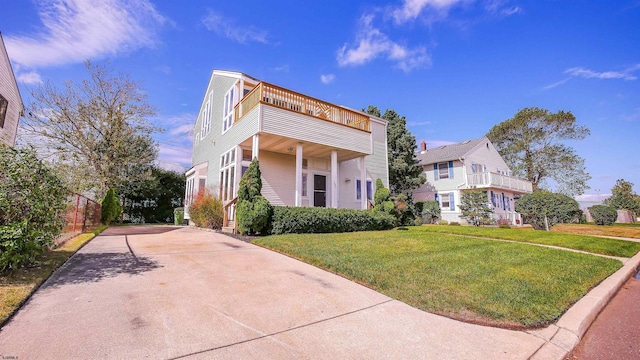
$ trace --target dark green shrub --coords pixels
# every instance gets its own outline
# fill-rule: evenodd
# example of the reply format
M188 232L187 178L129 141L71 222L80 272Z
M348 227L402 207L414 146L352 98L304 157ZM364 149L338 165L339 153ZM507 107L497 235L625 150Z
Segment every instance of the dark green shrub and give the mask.
M489 205L489 201L485 192L478 190L469 190L463 192L461 196L461 202L459 206L462 213L462 218L466 220L470 225L479 226L483 223L491 219L491 215L493 214L493 210Z
M590 206L589 211L596 225L610 225L614 224L617 219L617 212L615 208L609 206L603 205L595 205L591 207Z
M258 160L254 158L247 170L240 180L238 194L238 201L236 209L236 220L238 223L238 230L242 235L251 234L264 234L268 232L273 212L273 208L265 198L260 195L262 186L261 177L261 173Z
M390 199L390 191L384 187L382 180L378 178L376 181L376 190L374 196L374 201L375 205L378 205Z
M361 231L382 230L392 229L396 223L396 218L389 214L378 211L368 210L342 209L309 207L284 207L276 206L273 211L272 226L271 233L276 234L299 233L335 233Z
M421 215L424 223L433 224L440 218L441 214L441 209L438 202L434 201L426 201L422 202L422 208Z
M122 209L118 196L117 196L114 188L110 188L105 195L101 205L102 205L101 220L103 224L108 225L117 220L121 213Z
M420 226L424 223L423 222L421 217L416 217L414 221L414 225L416 226Z
M66 213L69 193L61 179L46 165L37 158L34 151L30 149L15 150L0 143L0 272L13 269L32 264L38 255L54 244L54 240L60 233L66 222Z
M223 222L223 213L224 211L222 202L219 197L214 195L209 190L205 190L199 192L194 201L190 204L188 209L190 218L195 224L198 227L213 229L221 229Z
M259 195L253 197L252 201L243 200L238 202L236 209L236 216L238 220L238 231L243 235L266 234L270 225L273 212L273 207L263 196Z
M545 223L545 218L549 229L554 225L560 223L565 223L578 222L582 213L577 202L569 196L545 191L538 191L533 193L524 195L516 201L515 210L523 215L524 222L532 225L535 230L543 230L546 228Z

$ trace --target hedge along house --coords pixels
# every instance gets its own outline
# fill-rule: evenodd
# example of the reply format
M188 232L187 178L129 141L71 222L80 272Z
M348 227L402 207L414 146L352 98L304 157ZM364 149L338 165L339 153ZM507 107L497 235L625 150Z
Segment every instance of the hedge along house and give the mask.
M259 160L262 177L262 195L274 206L306 206L366 209L372 201L375 181L379 177L388 188L386 121L359 111L336 105L264 82L239 72L213 70L194 129L193 166L186 174L185 218L189 219L188 206L197 194L205 188L219 195L225 206L225 224L234 221L236 196L240 179L254 157Z
M441 219L464 223L459 206L462 192L470 190L481 190L486 193L487 199L494 211L494 220L515 225L522 224L521 215L515 211L515 200L523 194L532 193L532 183L512 176L510 169L488 138L484 137L479 139L465 141L455 144L441 146L427 151L426 143L422 141L420 150L417 155L419 165L423 167L427 182L414 192L414 200L434 200L439 203L441 210Z
M13 70L2 38L2 34L0 32L0 143L9 146L15 145L16 136L20 117L22 116L24 109L23 103L20 94Z

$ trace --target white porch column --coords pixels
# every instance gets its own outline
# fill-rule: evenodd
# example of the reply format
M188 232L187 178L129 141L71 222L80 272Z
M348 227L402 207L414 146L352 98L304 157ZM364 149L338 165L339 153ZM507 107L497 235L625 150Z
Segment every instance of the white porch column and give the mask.
M331 208L338 208L338 166L337 151L332 149L331 154Z
M252 145L252 161L253 159L254 158L259 159L259 134L255 134L254 136L253 134Z
M367 208L367 194L366 177L365 158L364 156L359 158L360 166L360 173L361 195L361 209L366 210Z
M296 163L295 172L295 206L298 207L302 206L302 174L303 152L302 143L298 143L296 147L296 154L295 165Z

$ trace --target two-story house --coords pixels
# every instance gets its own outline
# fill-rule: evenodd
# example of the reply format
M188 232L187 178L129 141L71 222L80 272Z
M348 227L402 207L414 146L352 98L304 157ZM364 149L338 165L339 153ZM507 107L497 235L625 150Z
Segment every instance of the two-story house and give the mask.
M206 188L221 196L229 220L233 220L234 206L240 179L254 157L259 160L263 183L262 194L272 205L289 206L307 206L366 209L373 197L375 179L380 178L388 187L388 176L386 134L386 120L327 102L268 83L239 72L213 70L194 128L194 139L192 161L193 166L186 174L185 218L189 218L188 205L200 190Z
M16 136L20 117L24 110L23 104L14 74L2 37L0 32L0 143L10 146L15 145Z
M462 193L466 190L479 189L486 193L487 199L494 211L493 217L497 221L504 221L514 225L522 224L522 216L515 211L515 200L523 194L532 192L532 183L512 176L510 169L488 138L484 137L478 139L465 141L455 144L441 146L427 151L426 143L422 141L420 150L417 154L418 163L425 170L426 183L414 192L414 200L434 200L438 202L441 208L441 219L464 223L459 205Z

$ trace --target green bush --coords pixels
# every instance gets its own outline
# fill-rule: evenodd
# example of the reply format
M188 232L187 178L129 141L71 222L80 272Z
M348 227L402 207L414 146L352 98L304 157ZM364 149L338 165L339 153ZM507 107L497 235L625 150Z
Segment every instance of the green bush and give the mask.
M250 165L240 180L238 194L238 203L236 209L236 220L238 224L238 230L242 235L253 234L264 234L268 233L273 212L273 208L265 198L261 194L262 183L261 180L261 173L258 160L254 158Z
M512 227L510 225L506 224L499 224L498 226L500 227L498 228L509 229Z
M46 165L37 158L34 151L30 149L15 150L0 143L0 272L14 269L34 263L37 256L54 244L54 240L60 233L66 222L66 214L69 193L62 180Z
M617 219L617 212L615 208L609 206L603 205L595 205L591 207L590 206L589 211L596 225L610 225L614 224Z
M177 225L182 225L184 221L184 208L180 207L174 209L174 224Z
M532 225L535 230L545 230L545 217L547 222L549 229L554 225L560 223L564 223L579 222L582 212L579 208L577 201L566 195L542 191L538 191L533 193L524 195L516 201L515 210L523 215L524 222Z
M460 226L460 223L459 222L455 222L453 221L449 223L449 226Z
M415 217L414 224L416 226L420 226L424 223L423 222L421 217L417 217L416 219Z
M105 195L102 203L101 222L106 225L109 225L118 219L122 211L122 208L120 204L119 198L116 194L115 189L110 188Z
M446 220L440 220L439 223L441 225L447 225L450 223Z
M236 209L236 217L238 220L238 231L243 235L252 235L259 234L263 235L267 233L270 225L273 212L273 207L263 196L259 195L253 198L252 201L243 200L238 202Z
M274 208L271 233L276 234L299 233L335 233L361 231L384 230L392 229L396 223L396 218L392 215L378 211L368 210L342 209L309 207L284 207L276 206Z
M209 190L205 190L199 192L194 201L190 204L188 209L190 218L198 228L199 227L214 229L221 229L223 222L223 213L224 211L222 202L219 197L215 196Z
M421 202L422 204L421 215L424 223L433 224L440 218L441 214L441 209L437 201L433 200L431 201L425 201Z

